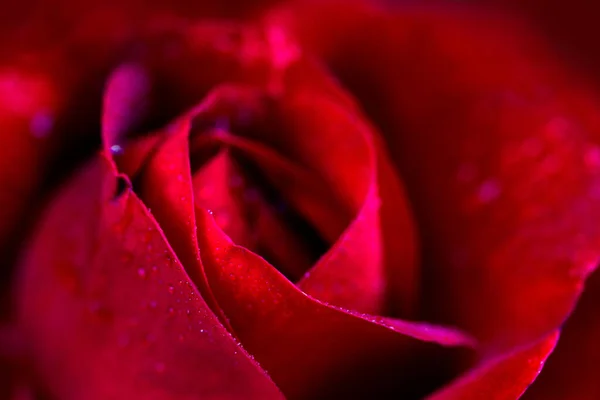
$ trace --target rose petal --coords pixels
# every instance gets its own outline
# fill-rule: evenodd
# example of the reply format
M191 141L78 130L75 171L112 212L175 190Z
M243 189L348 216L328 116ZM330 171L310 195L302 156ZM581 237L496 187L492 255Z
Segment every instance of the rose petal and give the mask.
M195 202L197 207L210 210L218 224L236 244L258 252L264 257L272 259L275 265L291 279L297 280L312 264L309 247L304 244L300 233L288 227L283 215L274 210L257 188L251 186L228 150L222 150L194 174Z
M253 247L255 240L251 231L252 227L246 216L251 214L253 210L245 210L243 204L243 193L245 189L245 182L227 150L221 150L193 175L194 198L196 206L206 209L217 215L219 226L237 243L245 247ZM231 184L233 179L237 179L236 184Z
M360 119L359 112L351 107L347 110L331 102L328 97L339 99L342 95L330 96L331 88L321 93L310 91L296 82L288 88L291 93L273 101L283 103L267 109L273 114L271 126L267 123L249 132L251 137L274 148L294 162L280 161L280 156L265 146L231 135L212 135L201 134L194 139L193 148L215 141L229 144L241 149L252 157L291 205L292 203L330 242L337 238L331 235L338 232L338 216L346 218L340 210L348 209L355 213L355 221L329 251L299 284L304 291L328 303L364 312L381 313L384 307L384 299L387 288L398 300L394 308L403 309L406 314L414 301L416 287L413 232L410 218L402 191L380 146L373 145L374 134ZM386 187L385 196L387 217L385 241L379 237L379 193L376 171L378 161L384 170L379 179ZM224 88L218 92L224 103L233 98L249 101L241 89ZM393 280L386 285L387 272L382 259L383 241L385 245L387 267ZM303 168L295 167L296 162Z
M450 400L473 399L505 400L518 399L541 371L545 361L554 348L558 339L558 331L529 345L497 358L483 361L467 374L456 380L451 384L428 397L427 400ZM527 366L524 370L523 365Z
M600 275L597 270L587 281L585 290L574 311L562 329L561 337L557 347L548 360L542 372L538 378L522 397L526 400L533 399L555 400L569 398L581 400L588 400L597 399L600 395L600 385L594 370L600 359L600 350L597 339L600 332L600 324L597 317L598 311L598 296L600 292Z
M20 327L31 348L35 370L56 397L66 399L145 398L149 399L236 398L282 398L275 386L222 326L193 285L151 214L130 189L124 190L118 198L113 199L117 179L107 160L100 158L87 167L70 182L47 212L23 263L19 289L20 311Z
M150 25L141 31L142 37L148 37L148 42L156 45L157 51L147 54L135 63L124 64L114 70L108 80L103 101L102 122L103 147L123 173L130 173L129 179L135 178L135 188L144 202L152 211L205 299L224 325L228 324L214 300L200 266L194 222L194 210L189 157L187 121L177 121L169 128L172 133L165 135L163 131L137 141L127 151L125 143L132 129L147 125L152 125L176 112L181 112L197 96L201 97L213 86L224 80L249 80L260 79L262 68L260 60L244 65L240 61L240 55L236 53L238 42L230 37L232 49L223 50L218 48L218 42L229 35L240 33L243 28L235 24L201 24L196 27L177 19L173 20L156 21L156 26ZM172 66L174 62L181 63L178 76L172 73ZM171 97L177 100L165 105L160 101L160 97ZM166 77L172 77L169 89L163 86ZM184 51L169 52L170 46ZM206 74L199 73L198 67L204 67ZM152 116L151 121L144 121L144 115ZM165 51L170 57L163 57ZM189 78L185 85L183 78Z
M243 248L235 245L219 228L208 212L198 210L197 214L202 261L213 292L230 321L237 335L244 345L270 374L288 398L310 398L316 396L331 396L369 394L373 396L388 394L421 395L434 388L454 373L455 363L467 354L451 346L472 346L472 340L458 331L423 324L388 320L343 310L326 305L306 295L258 256ZM426 360L436 360L429 365Z
M600 175L596 160L597 147L590 140L599 123L591 112L597 103L572 83L529 32L507 21L440 8L406 7L393 16L365 7L320 7L313 4L292 12L305 45L323 55L336 75L354 92L384 133L408 188L423 237L423 276L429 276L423 289L426 317L460 326L499 351L527 343L556 329L571 311L586 277L600 258L600 236L598 194Z
M193 140L192 146L197 149L213 144L227 145L239 150L259 166L264 174L266 179L280 191L283 197L305 217L326 240L333 242L344 228L349 218L347 209L340 201L336 193L329 188L324 180L313 171L308 170L283 157L272 149L254 141L231 135L222 135L205 132Z
M152 210L152 214L160 225L171 245L207 303L227 328L228 324L215 300L207 283L200 261L196 234L194 202L189 154L188 137L189 127L184 124L176 122L171 129L171 134L161 144L147 161L144 166L144 171L140 172L138 185L136 189L145 205Z
M136 1L114 7L104 2L93 2L81 7L70 1L51 2L35 1L26 7L16 3L3 6L0 44L1 96L0 117L3 128L2 141L5 152L1 158L10 167L3 167L0 182L8 188L2 192L1 204L0 241L3 253L8 257L20 236L13 232L15 221L21 219L19 226L28 226L20 210L27 208L33 211L32 197L38 202L41 198L37 186L55 181L78 160L90 154L90 146L97 144L96 130L89 121L97 122L98 107L96 102L106 70L134 40L157 33L148 27L175 14L188 16L192 13L244 17L253 15L270 1L249 5L211 1L156 4L150 7ZM24 159L33 160L26 165L16 162ZM58 163L53 157L60 148ZM76 107L64 107L64 103L71 105L77 102ZM182 23L179 29L190 33ZM18 175L13 165L20 165ZM21 109L16 117L14 107ZM11 243L5 244L7 238L11 238ZM23 114L25 107L29 115ZM5 104L11 105L4 111ZM230 4L237 4L233 10Z
M162 57L160 52L153 52L138 63L146 69L123 66L114 71L108 83L104 99L103 121L103 135L105 152L117 160L122 172L137 171L135 187L143 201L150 208L208 303L226 327L228 322L223 317L208 288L199 262L194 217L193 195L190 171L187 121L183 120L173 124L166 139L157 147L153 140L138 142L133 148L131 160L127 154L119 157L124 148L117 142L137 121L149 93L157 94L156 88L148 88L148 81L155 80L154 84L160 84L160 78L173 77L173 88L166 91L176 98L176 107L169 103L166 108L171 111L183 106L195 96L203 96L210 87L224 80L243 81L263 80L264 70L263 49L260 38L254 39L251 33L246 34L244 27L234 24L200 24L196 27L179 20L181 27L168 20L162 26L158 20L155 30L150 25L148 34L152 43L158 43L162 49L169 34L174 35L176 44L183 47L190 56L182 57L179 51L169 58ZM247 57L239 51L245 46L253 47L257 54ZM180 75L173 75L171 68L175 61L181 62ZM159 102L153 101L151 110L159 110L161 115L166 115ZM182 84L181 77L191 78L189 82ZM206 74L199 73L198 67L204 67ZM218 44L224 41L228 42L224 49ZM205 103L214 101L209 97Z
M341 307L362 312L377 314L381 313L384 308L385 293L386 285L382 262L381 234L379 228L379 200L373 189L370 191L363 207L353 222L333 246L302 279L298 284L299 288L306 293L324 302Z
M354 198L357 209L355 219L331 249L299 284L303 290L321 300L347 308L376 313L382 313L383 300L391 300L390 307L402 315L410 315L415 304L418 282L416 269L414 229L405 196L374 131L362 121L362 117L358 111L345 108L314 93L301 93L284 100L282 114L290 133L286 147L316 171L324 175L330 184L338 189L344 198ZM357 183L362 180L368 185L366 189ZM384 224L382 217L388 218Z

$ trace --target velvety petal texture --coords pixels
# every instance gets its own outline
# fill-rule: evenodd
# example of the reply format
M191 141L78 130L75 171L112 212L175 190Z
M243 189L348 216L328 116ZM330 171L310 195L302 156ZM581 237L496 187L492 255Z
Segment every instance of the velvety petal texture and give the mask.
M310 62L281 58L281 51L294 52L273 37L272 29L218 26L191 26L181 38L193 55L217 65L221 60L227 68L217 70L218 76L188 83L181 105L194 94L201 98L212 83L215 87L200 104L157 131L136 140L136 130L148 123L148 111L161 106L156 91L165 78L162 61L145 55L138 61L118 65L107 77L102 120L103 150L100 157L68 183L47 213L22 265L19 319L34 357L32 369L51 393L63 398L137 396L152 398L183 397L198 393L205 397L278 397L280 387L288 398L304 398L322 394L407 392L420 396L452 376L476 343L467 335L453 329L374 316L383 312L387 288L380 223L380 180L390 182L400 228L405 238L400 253L409 277L414 276L412 227L400 185L387 163L383 149L357 108ZM270 187L263 208L273 213L272 193L277 193L321 238L331 249L323 255L296 286L252 251L232 245L202 204L202 191L222 170L209 169L201 154L215 145L230 153L237 152L255 164ZM240 47L220 48L202 37L207 32L215 34L232 29L240 34ZM319 79L309 85L296 77L304 75L288 65L296 63ZM424 364L398 382L397 376L419 359ZM234 339L239 339L268 372L260 369ZM339 159L331 159L331 146L343 145ZM233 212L252 200L247 198L231 206ZM409 295L416 284L412 277L406 284ZM376 175L380 164L387 168L381 179ZM322 131L320 143L311 138L316 130ZM220 80L240 85L219 86ZM307 238L292 238L298 246ZM355 377L355 385L347 385L348 377ZM239 383L233 388L224 384L233 380ZM275 374L274 384L265 373Z
M147 7L135 0L122 7L97 4L70 7L59 1L51 17L30 17L52 33L46 38L6 23L37 55L26 63L32 68L0 69L0 123L10 146L0 146L0 185L9 189L0 192L0 247L12 233L45 181L49 188L63 175L42 176L39 170L57 150L38 146L57 125L64 131L54 145L62 155L98 153L74 172L70 162L55 159L52 170L72 172L51 199L22 253L16 284L16 324L0 331L0 362L20 358L4 350L11 343L26 356L15 377L15 397L32 388L57 399L236 399L383 398L474 399L559 398L576 393L591 399L597 388L583 366L595 361L594 325L589 325L596 293L593 275L600 253L600 161L598 99L557 62L535 34L509 19L447 7L403 5L388 11L367 2L291 1L271 10L274 0L254 4L181 1ZM54 60L52 73L32 67L40 60ZM564 363L574 363L573 374L563 374ZM539 373L556 346L546 371Z
M596 313L598 303L599 277L595 271L587 281L583 295L572 315L566 323L559 344L548 361L541 375L525 394L523 399L560 399L564 398L583 399L592 399L600 396L600 387L594 369L600 354L595 339L598 331ZM598 87L600 66L596 41L594 40L595 22L594 16L599 11L597 2L577 1L566 7L562 3L552 1L541 3L536 0L520 2L496 2L484 3L484 6L494 5L526 19L549 39L549 43L579 74L589 78L590 85ZM593 136L598 142L598 132Z
M102 156L86 168L76 177L48 211L49 215L38 232L24 265L23 290L24 296L21 307L22 327L36 357L36 371L52 393L63 399L147 398L151 399L190 398L282 398L277 388L220 324L188 277L152 216L128 187L118 193L119 179Z

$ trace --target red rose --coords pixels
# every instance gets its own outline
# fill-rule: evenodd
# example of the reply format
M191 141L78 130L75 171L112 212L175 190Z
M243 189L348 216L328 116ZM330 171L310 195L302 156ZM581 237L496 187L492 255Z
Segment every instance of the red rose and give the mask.
M31 391L57 399L338 398L518 399L538 376L600 255L600 149L597 145L597 99L561 65L535 34L510 19L448 7L398 7L392 11L355 2L262 4L253 9L201 4L160 4L150 10L134 0L125 6L69 7L39 5L40 16L27 14L27 24L6 22L7 41L0 72L1 182L10 189L1 193L0 243L8 249L22 242L19 261L14 264L14 304L6 303L0 349L11 374L6 380L7 399ZM579 328L593 308L585 297L594 290L594 278L557 345L557 361L568 352L569 365L552 361L524 398L595 398L596 385L583 357L595 356L593 338Z

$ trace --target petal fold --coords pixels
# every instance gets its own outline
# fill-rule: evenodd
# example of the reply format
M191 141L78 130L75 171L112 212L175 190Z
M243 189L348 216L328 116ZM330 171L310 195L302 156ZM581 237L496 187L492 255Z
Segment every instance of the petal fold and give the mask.
M197 214L202 261L213 292L244 346L269 373L288 398L307 398L326 395L335 396L361 393L411 395L422 395L457 372L455 368L466 360L474 343L468 336L455 330L424 324L400 321L362 314L327 305L305 294L259 256L233 243L221 230L207 211L198 210Z
M190 280L176 254L166 241L164 234L140 199L128 188L114 200L116 175L108 161L101 156L83 169L61 192L46 213L21 266L22 275L18 289L20 330L32 352L34 369L52 394L62 399L144 398L148 399L243 398L278 399L282 396L269 378L219 322Z

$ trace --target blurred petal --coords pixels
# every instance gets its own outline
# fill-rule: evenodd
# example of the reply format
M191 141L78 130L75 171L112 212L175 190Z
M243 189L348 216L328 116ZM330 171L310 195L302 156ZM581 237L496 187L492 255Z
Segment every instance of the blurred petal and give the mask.
M25 218L24 213L31 204L32 198L44 176L42 167L48 159L50 147L47 136L52 133L55 115L59 101L53 81L45 74L25 71L17 69L0 68L0 125L2 130L0 134L0 211L0 248L4 249L6 241L10 239L18 225L22 225Z
M355 93L377 125L381 126L407 186L422 235L424 289L425 317L454 324L473 333L498 352L528 343L556 329L567 317L579 295L585 278L595 267L600 255L599 195L600 173L596 160L595 132L600 125L593 111L599 103L574 84L527 30L504 20L442 8L404 7L396 14L383 14L373 8L344 6L332 1L329 6L306 5L290 13L306 46L321 53L337 76Z
M563 61L578 69L578 72L585 73L598 89L600 85L600 54L596 36L596 17L600 12L600 4L596 2L587 0L573 0L566 6L564 2L559 0L484 0L482 1L473 1L473 6L486 7L492 6L510 13L509 16L525 18L549 39L549 43L557 53L561 55Z

